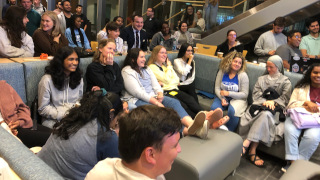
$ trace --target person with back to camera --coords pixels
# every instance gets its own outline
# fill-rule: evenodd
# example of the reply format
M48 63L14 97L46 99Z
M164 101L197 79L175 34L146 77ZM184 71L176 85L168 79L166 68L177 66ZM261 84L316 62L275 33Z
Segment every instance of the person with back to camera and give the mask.
M33 57L34 53L34 44L32 39L26 32L26 25L28 22L27 14L26 10L20 7L16 6L10 6L7 11L3 19L0 23L0 57L8 58L13 57Z
M207 5L207 2L204 6L204 12L205 10L204 17L206 25L206 30L209 30L215 26L216 26L217 21L217 17L219 5L219 0L209 0Z
M193 52L193 49L191 45L187 43L183 43L180 48L178 54L177 59L174 59L173 67L180 80L180 82L178 86L179 90L184 92L190 95L195 99L197 103L199 103L197 95L195 89L195 80L194 82L195 76L195 64Z
M119 119L120 130L119 135L119 152L122 158L107 158L99 162L87 175L85 179L88 180L107 179L120 180L152 180L164 180L165 178L163 174L169 172L174 161L181 149L179 144L180 134L179 132L182 127L178 114L173 110L169 108L158 107L151 105L147 105L136 108L127 115Z
M320 128L316 127L303 129L298 129L295 125L293 121L290 116L287 116L285 123L285 145L286 155L285 157L288 162L286 166L281 169L285 172L294 161L301 159L305 160L309 160L312 155L316 150L319 144L320 140ZM296 84L295 88L292 93L289 103L287 107L288 110L295 108L303 108L309 112L315 114L319 114L319 107L320 99L317 97L320 93L320 63L313 63L308 69L301 80ZM303 130L304 131L300 143L299 142L300 136Z
M180 45L184 43L187 43L192 45L193 43L193 39L191 34L188 30L187 23L184 21L180 22L180 23L178 27L180 29L173 34L175 35L173 35L176 40L179 46Z
M141 49L135 48L130 50L128 55L126 57L122 71L122 75L124 79L125 90L123 99L128 100L129 104L134 104L136 108L136 106L140 106L148 104L153 104L160 107L168 107L172 108L177 111L179 115L182 122L186 128L183 129L184 135L195 135L201 138L206 138L208 131L208 127L213 123L220 120L216 118L216 112L212 111L207 113L202 111L197 114L194 121L192 119L182 107L178 100L167 96L163 96L163 91L155 76L151 70L146 64L145 54ZM207 117L208 121L206 119Z
M114 40L116 44L116 52L118 53L122 53L123 43L123 39L119 37L120 33L119 25L115 22L108 22L105 27L97 34L97 39L98 43L100 43L102 39L106 39L109 38Z
M37 155L41 159L58 173L66 179L84 179L87 173L100 161L108 157L112 158L119 157L118 146L118 136L111 125L114 120L114 118L122 109L122 104L117 95L113 93L106 93L106 91L86 92L80 102L80 106L73 107L68 114L59 122L54 125L53 132L48 140Z
M72 22L70 27L66 29L65 34L65 35L69 42L69 46L75 48L73 47L78 47L83 48L88 52L92 52L90 44L88 39L84 31L81 27L81 20L82 22L81 16L77 15L73 15L71 18Z
M216 55L218 51L219 52L222 52L225 56L230 52L235 51L240 52L242 53L244 48L243 44L236 40L237 36L237 34L235 30L228 30L227 34L227 38L226 41L219 45L217 48Z
M68 110L77 104L83 93L83 80L81 74L82 74L79 65L80 60L77 54L73 48L67 46L58 50L56 54L49 64L45 69L45 75L41 79L38 86L38 101L39 107L38 109L39 113L42 117L42 125L47 127L52 128L55 123L59 121L67 114Z
M61 32L60 28L60 24L57 16L55 12L50 11L46 11L42 16L41 21L40 28L35 31L32 38L33 38L35 48L35 56L39 56L42 54L40 53L45 53L49 55L50 56L54 56L58 50L59 49L63 47L68 46L68 41L66 37Z
M239 131L240 135L246 137L243 143L242 156L249 151L249 160L255 165L262 168L265 162L257 156L256 151L258 145L261 142L270 147L274 141L282 140L283 136L285 115L282 113L289 101L291 90L291 82L284 74L283 61L279 55L270 56L267 62L265 75L259 77L254 87L252 94L253 103L247 110L245 114L241 117ZM247 149L251 146L249 150Z
M215 98L213 103L211 106L211 111L218 108L224 110L228 110L228 115L230 119L226 124L227 128L231 131L235 131L238 125L240 118L246 110L248 104L247 99L249 92L249 81L246 71L245 73L246 67L246 62L241 52L233 51L226 55L226 57L220 62L219 71L216 77L215 84L215 93L217 97Z

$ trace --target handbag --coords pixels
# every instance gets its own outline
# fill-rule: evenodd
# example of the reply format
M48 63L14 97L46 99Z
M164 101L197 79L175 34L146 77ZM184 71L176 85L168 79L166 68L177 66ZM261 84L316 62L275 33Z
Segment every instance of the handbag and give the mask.
M314 113L308 112L305 108L301 107L296 107L298 108L294 108L287 110L288 114L290 114L290 118L291 118L294 125L299 129L316 128L320 128L320 113Z

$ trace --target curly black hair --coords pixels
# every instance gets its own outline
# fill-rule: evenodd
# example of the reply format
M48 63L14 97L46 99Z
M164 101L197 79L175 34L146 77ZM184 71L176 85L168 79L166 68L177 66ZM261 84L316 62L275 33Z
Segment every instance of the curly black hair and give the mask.
M320 65L320 63L315 63L311 65L304 74L303 78L296 84L295 88L300 88L304 87L308 85L311 85L311 74L314 68L315 67L319 67Z
M59 137L66 140L72 135L76 133L81 128L89 122L96 119L101 126L99 130L101 132L106 132L110 131L110 127L109 127L111 120L112 122L111 115L113 112L115 117L119 112L123 111L122 110L122 103L118 95L114 93L109 93L104 96L103 91L100 90L96 91L92 91L85 93L83 97L80 101L81 106L77 107L73 107L65 117L61 121L56 123L53 127L53 134L55 134Z
M72 47L67 46L59 49L54 57L49 63L49 65L45 67L45 74L47 74L51 75L52 80L55 87L59 90L63 90L65 80L66 76L64 72L64 60L73 53L76 52ZM70 75L69 85L71 89L75 89L80 83L82 78L82 73L79 67L80 62L80 58L78 54L78 59L79 63L75 72L71 72Z

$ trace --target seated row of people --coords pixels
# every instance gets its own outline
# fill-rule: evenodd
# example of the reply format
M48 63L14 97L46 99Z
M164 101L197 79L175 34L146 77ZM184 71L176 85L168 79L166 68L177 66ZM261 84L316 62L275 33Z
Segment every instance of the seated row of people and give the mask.
M288 32L288 37L283 34L282 32L284 29L286 21L284 17L277 17L274 21L272 30L268 31L264 33L259 37L257 41L254 49L254 53L259 56L258 61L265 63L268 58L273 55L279 55L284 61L284 67L288 69L290 68L290 61L292 56L297 56L302 57L320 59L320 51L318 47L319 45L319 23L317 19L313 18L308 18L305 23L306 27L311 34L301 37L301 33L293 30Z
M248 146L247 142L251 143L250 156L251 161L256 165L260 166L263 165L263 161L257 156L255 150L259 142L262 142L269 145L275 138L275 134L278 135L279 130L283 129L283 124L281 128L281 123L277 123L278 119L277 112L283 111L289 99L291 91L291 84L287 77L283 76L283 67L281 58L277 56L272 56L268 61L266 71L267 75L260 77L255 86L253 92L254 98L253 96L254 103L247 111L241 120L240 125L243 126L242 122L247 122L251 123L250 130L247 140L244 143L244 154ZM84 163L83 166L87 170L79 172L74 170L80 162L80 158L67 159L70 155L56 159L57 154L68 154L68 148L72 149L73 148L68 141L62 142L59 136L66 140L70 138L70 141L77 132L82 132L82 127L84 127L86 133L90 127L95 125L91 123L86 123L75 122L75 119L79 119L81 117L79 112L87 112L86 110L91 111L87 106L87 101L85 96L81 103L80 108L76 105L68 113L64 114L65 117L55 125L57 134L51 136L44 148L43 152L38 154L45 154L42 159L51 158L48 163L53 168L64 176L69 177L71 172L71 177L79 175L82 177L94 166ZM128 88L126 88L126 78L124 78L124 84L126 92L136 99L142 103L135 103L137 106L145 104L154 104L162 107L162 103L164 105L164 100L170 98L161 96L161 91L158 93L150 89L150 84L155 83L156 87L160 88L158 83L152 71L150 71L149 67L145 68L145 61L144 52L139 49L132 49L126 58L122 73L131 72L133 77L136 76L135 81L129 79L130 84ZM79 86L80 84L72 84L71 79L74 79L78 66L79 60L74 50L68 46L59 50L59 54L64 54L64 57L54 58L46 69L48 73L51 66L60 67L56 71L62 71L65 73L65 77L61 78L61 82L66 82L66 84L59 83L64 91L65 97L60 99L63 107L63 101L67 102L64 104L73 103L68 100L69 87ZM219 110L215 110L206 113L202 112L197 115L194 122L187 114L187 118L180 118L182 123L187 127L189 123L189 128L179 131L186 135L189 133L189 135L195 134L201 137L207 130L208 126L212 127L219 122L220 114ZM243 77L241 69L245 69L245 61L243 62L242 58L236 56L237 52L231 52L235 54L228 55L232 60L230 65L230 58L228 61L229 63L223 64L222 62L220 67L229 67L230 68L228 73L229 79L236 79L231 77L234 75L234 71L238 72L238 82L240 77ZM316 94L318 85L320 84L317 77L319 64L315 64L309 69L310 74L305 76L311 80L311 91ZM320 111L313 101L317 102L317 97L310 93L310 98L312 101L308 102L302 99L301 101L305 103L306 109L315 112ZM308 150L308 155L305 156L307 160L315 150L319 141L317 134L316 137L312 136L313 137L311 141L314 148ZM228 92L224 92L223 86L225 86L224 81L229 82L222 77L220 94L228 99L228 95L224 95L224 93L231 95L233 89ZM138 84L142 90L136 95L130 93L133 86ZM53 89L60 85L54 84L54 77L49 73L43 77L41 81L47 77L45 76L50 76L53 82L49 89L56 90ZM297 147L298 143L295 141L290 140L291 143L287 144L288 148ZM114 41L104 40L103 41L108 41L106 47L109 43L109 49L115 49ZM113 56L109 55L113 52L112 50L106 58L100 58L101 61L111 61ZM66 160L71 164L68 168L61 168L61 162L66 162ZM266 97L266 91L273 92L274 97ZM79 123L81 124L77 130L73 131L73 125ZM181 105L177 104L175 108L179 115ZM146 93L144 97L150 97L145 100L138 95L143 93ZM244 83L241 80L237 87L241 89ZM99 136L93 136L98 140L93 142L101 143L99 140ZM292 160L299 159L299 156L295 156L295 159L290 159L289 155L288 155L287 159ZM83 119L90 119L90 122L95 118L84 117ZM122 103L119 100L119 98L116 98L120 107ZM254 105L259 105L258 109L253 109ZM294 136L298 136L301 131L297 131ZM305 148L304 143L300 144L301 148ZM92 152L98 152L97 146L95 146L96 149ZM187 46L187 50L191 50L191 46ZM160 52L155 55L162 57ZM46 95L44 99L51 99ZM156 99L151 95L157 95L157 99ZM49 157L49 153L56 154ZM295 150L295 153L299 153L299 150ZM70 167L75 167L74 169L71 171ZM159 52L165 48L161 47ZM246 92L239 92L239 95L244 93ZM99 134L96 131L92 134ZM73 166L74 161L77 165L75 166ZM39 95L39 105L41 99ZM261 132L264 132L263 136L261 136ZM57 149L52 153L52 149ZM59 61L61 63L53 62L55 61ZM290 154L288 150L287 149L287 154ZM304 78L301 82L305 82ZM306 87L310 84L306 83ZM288 132L292 134L290 129ZM115 132L111 132L108 134L112 134ZM83 132L82 135L87 136ZM59 112L55 114L58 116ZM239 53L238 56L242 56ZM109 104L109 110L110 108L110 102ZM88 142L84 142L86 145ZM229 96L236 99L235 97ZM252 115L252 110L254 110ZM109 115L105 117L110 117ZM110 137L115 137L114 135Z
M80 28L81 22L81 17L77 15L72 16L73 23L71 27L67 29L65 35L61 31L59 20L56 14L51 11L47 11L42 15L40 28L36 30L33 34L32 39L26 32L26 24L30 21L27 17L26 12L23 8L16 6L12 6L8 8L8 9L0 25L1 30L0 34L1 38L0 43L1 48L0 51L0 57L27 57L40 56L41 53L46 53L50 56L55 55L58 49L65 46L77 47L84 48L86 51L91 52L90 44L83 29Z

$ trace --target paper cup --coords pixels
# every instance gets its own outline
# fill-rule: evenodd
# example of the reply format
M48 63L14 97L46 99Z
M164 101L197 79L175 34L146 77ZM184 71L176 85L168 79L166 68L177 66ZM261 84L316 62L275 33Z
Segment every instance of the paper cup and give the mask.
M218 58L222 59L223 58L223 54L225 53L221 52L217 52L217 54Z
M194 51L194 53L197 53L198 51L198 47L193 47Z

